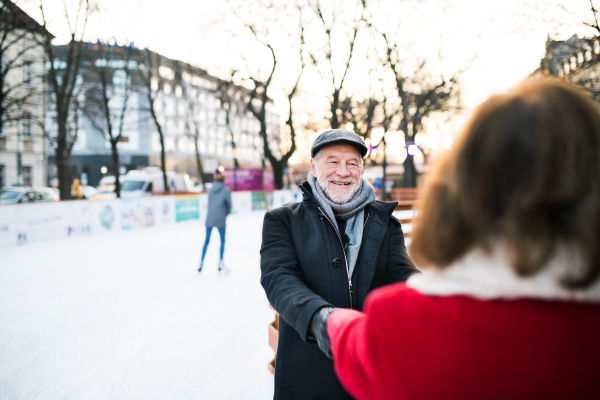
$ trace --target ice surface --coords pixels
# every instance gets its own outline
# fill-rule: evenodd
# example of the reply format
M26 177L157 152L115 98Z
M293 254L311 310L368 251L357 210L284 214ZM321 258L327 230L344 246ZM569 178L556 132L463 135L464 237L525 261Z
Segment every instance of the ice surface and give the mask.
M259 254L263 211L229 216L226 237L225 261L232 271L228 276L217 273L219 234L213 232L203 272L197 272L205 229L202 221L192 221L135 230L58 240L0 250L0 400L25 399L109 399L271 399L273 391L273 377L266 368L274 353L268 346L267 326L274 318L260 283Z

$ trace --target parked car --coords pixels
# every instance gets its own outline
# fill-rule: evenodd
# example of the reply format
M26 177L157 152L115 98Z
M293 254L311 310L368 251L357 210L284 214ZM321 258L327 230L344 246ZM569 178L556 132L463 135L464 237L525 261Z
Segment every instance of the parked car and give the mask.
M30 203L33 202L41 202L60 201L60 198L53 188L39 187L3 187L0 193L0 204Z
M101 178L99 182L97 187L109 185L115 185L116 180L114 175L109 175L102 178ZM123 183L124 179L124 175L120 175L119 180L121 184Z
M107 184L105 185L99 185L96 189L96 193L89 197L93 200L108 200L116 198L115 185L113 184Z
M126 174L121 187L121 198L134 198L149 195L154 192L163 192L165 191L162 171L149 170L131 170ZM184 175L179 174L169 171L167 173L167 184L170 191L187 192L187 187Z
M81 194L81 198L84 199L92 199L95 194L97 193L97 189L91 186L84 185L80 185L79 189ZM75 190L73 186L72 185L71 191L71 195L75 197Z

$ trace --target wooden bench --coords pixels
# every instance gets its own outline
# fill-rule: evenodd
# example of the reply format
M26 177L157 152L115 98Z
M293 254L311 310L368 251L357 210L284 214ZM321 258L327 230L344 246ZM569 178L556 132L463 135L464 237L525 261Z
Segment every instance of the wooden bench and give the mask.
M416 213L416 205L418 201L419 191L417 188L399 188L392 190L392 201L398 202L393 215L400 221L404 234L405 238L410 238L412 233L413 224Z
M271 373L274 374L278 342L279 317L279 315L269 303L269 307L275 312L275 320L269 324L268 329L268 336L269 346L274 350L275 354L274 358L268 363L268 368Z

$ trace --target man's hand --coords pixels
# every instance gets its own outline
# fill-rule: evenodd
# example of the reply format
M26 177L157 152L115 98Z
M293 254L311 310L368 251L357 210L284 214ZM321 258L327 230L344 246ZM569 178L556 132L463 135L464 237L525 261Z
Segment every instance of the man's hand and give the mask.
M331 359L333 359L331 349L329 336L327 330L327 322L330 314L339 309L332 307L323 307L316 312L312 319L310 326L310 335L316 340L318 345L320 349L325 355Z

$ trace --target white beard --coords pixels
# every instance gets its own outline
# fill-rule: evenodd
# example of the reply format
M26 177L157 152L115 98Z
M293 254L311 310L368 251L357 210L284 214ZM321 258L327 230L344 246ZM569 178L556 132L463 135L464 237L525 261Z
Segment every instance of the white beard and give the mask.
M345 178L340 178L335 175L330 175L325 181L321 181L321 179L317 178L317 182L325 195L328 199L334 203L339 205L344 204L350 201L354 197L358 190L360 185L355 179L351 177ZM329 190L328 183L332 180L343 182L350 182L352 186L352 190L347 191L345 190L336 191L336 192ZM317 176L321 176L320 175L317 168Z

